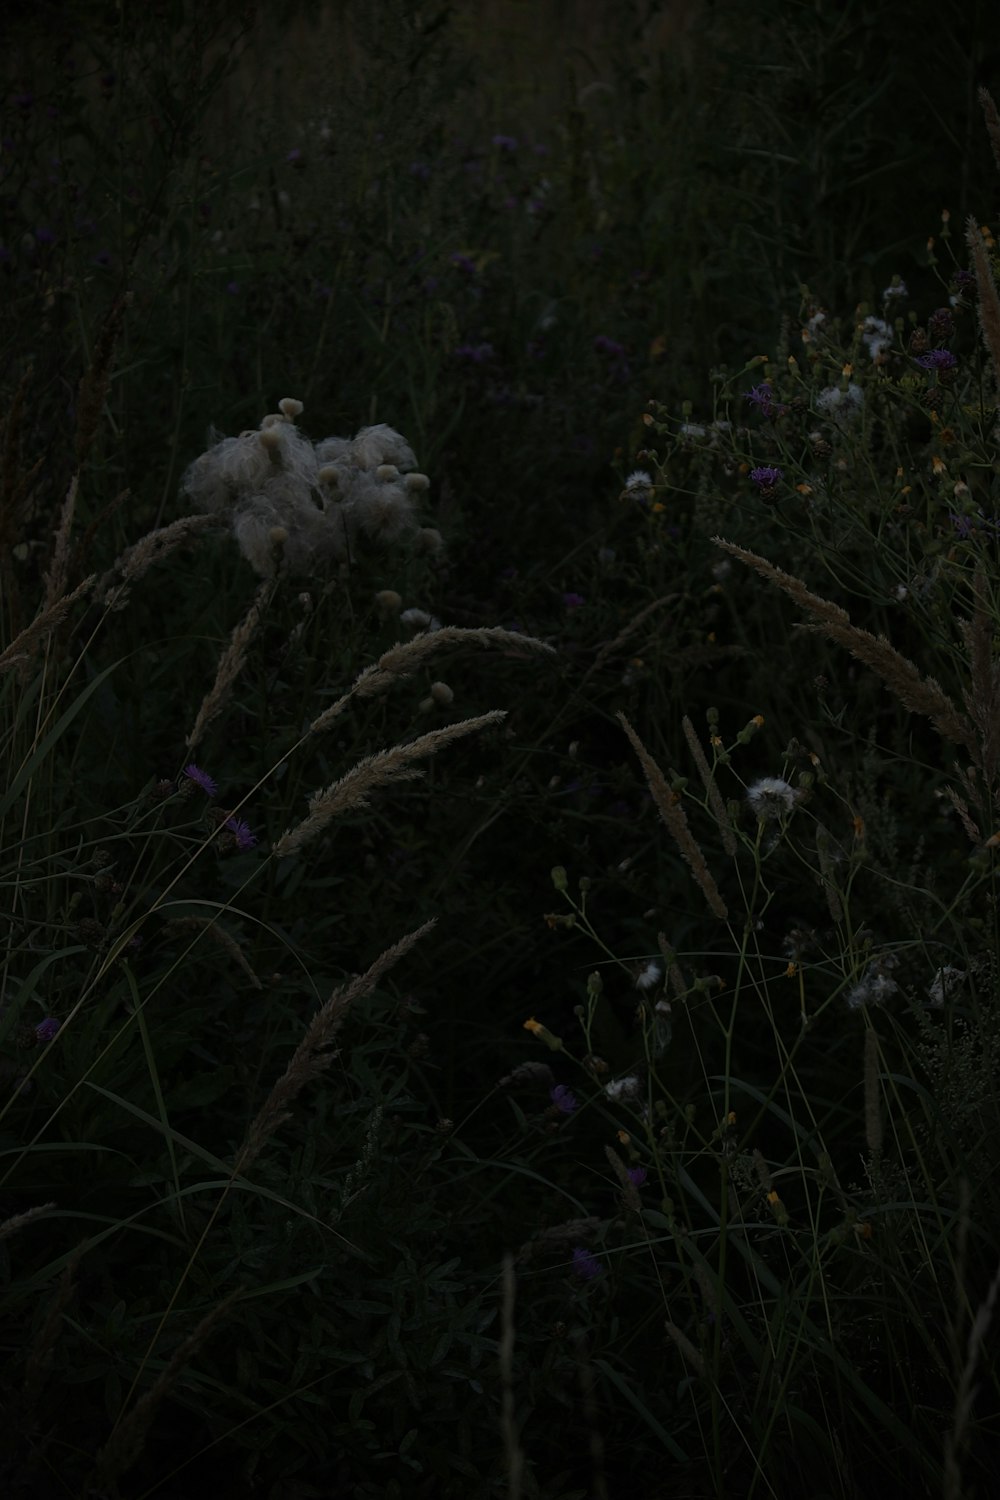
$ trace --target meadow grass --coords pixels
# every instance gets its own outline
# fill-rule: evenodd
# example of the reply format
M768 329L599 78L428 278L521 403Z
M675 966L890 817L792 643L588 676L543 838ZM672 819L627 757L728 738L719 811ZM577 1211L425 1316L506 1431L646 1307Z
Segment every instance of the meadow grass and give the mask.
M995 241L1000 129L983 32L922 5L908 55L896 55L892 8L791 6L779 35L757 3L687 9L676 53L659 7L612 7L517 117L527 58L505 73L470 20L403 6L279 7L265 17L177 2L135 16L71 9L45 34L12 26L3 132L0 508L0 911L0 1288L5 1426L0 1475L12 1495L502 1497L833 1496L986 1494L1000 1432L994 1315L1000 1280L998 928L1000 264Z

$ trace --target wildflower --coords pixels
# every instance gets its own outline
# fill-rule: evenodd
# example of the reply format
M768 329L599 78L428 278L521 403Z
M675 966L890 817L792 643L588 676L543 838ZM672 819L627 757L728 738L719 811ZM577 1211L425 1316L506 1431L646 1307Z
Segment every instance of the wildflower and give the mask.
M562 1040L549 1031L547 1027L532 1017L523 1023L523 1028L529 1031L553 1051L562 1050Z
M607 1097L614 1102L632 1100L636 1099L640 1092L640 1081L636 1075L628 1075L623 1078L613 1080L605 1085L604 1091Z
M864 321L860 329L861 337L867 348L873 362L877 362L885 351L892 345L893 331L886 322L873 316L869 316Z
M193 763L185 767L183 774L199 787L210 797L214 797L218 790L217 784L214 779Z
M620 359L624 357L626 352L624 346L616 341L604 335L597 335L593 342L594 349L598 352Z
M892 284L883 291L882 296L883 302L888 302L895 299L902 299L908 296L908 289L904 281L898 275L893 278Z
M648 498L653 489L653 481L648 472L643 470L635 470L627 477L624 487L624 494L634 494L640 498Z
M560 1112L568 1114L574 1112L578 1106L577 1098L567 1086L560 1084L550 1089L550 1097L554 1105Z
M958 365L957 357L950 351L946 349L934 349L918 357L916 362L924 369L930 371L951 371Z
M821 391L816 398L816 406L818 410L829 415L852 416L859 413L864 403L864 393L861 387L854 382L849 382L846 389L836 386L830 386Z
M647 1180L647 1172L645 1168L641 1167L627 1168L627 1175L632 1185L637 1188L642 1186Z
M758 819L765 821L777 821L792 811L797 801L797 794L790 784L782 779L773 777L765 777L757 780L747 788L746 799L751 810Z
M247 822L234 816L226 819L222 826L234 836L237 848L242 851L250 850L259 842L257 836L253 834Z
M949 965L938 969L932 982L926 992L931 1004L936 1007L944 1006L946 999L951 999L966 977L966 971Z
M46 1017L34 1027L35 1036L40 1043L46 1043L52 1040L57 1035L61 1028L61 1022L53 1017Z
M897 956L889 952L872 961L865 970L859 982L851 989L846 997L846 1004L849 1009L856 1010L867 1004L882 1004L898 991L898 986L894 980L889 977L898 964Z
M576 1247L573 1251L573 1271L580 1279L588 1281L597 1278L601 1273L600 1263L590 1251L583 1247Z
M503 134L495 134L492 138L492 145L500 150L512 152L516 150L518 145L517 139L509 135Z
M492 344L485 342L476 345L464 344L457 347L454 352L454 357L468 363L481 364L488 362L495 357L495 350Z
M644 966L635 979L635 987L643 991L653 988L658 983L662 976L662 967L657 961L651 960Z
M756 406L763 416L767 418L783 414L787 409L786 405L774 402L773 389L769 381L765 381L753 387L746 395L746 401Z
M752 482L757 485L764 495L772 493L784 476L783 470L776 466L767 465L756 467L750 470L749 477Z
M585 604L585 597L576 592L567 592L562 595L562 599L565 606L570 609L577 608Z

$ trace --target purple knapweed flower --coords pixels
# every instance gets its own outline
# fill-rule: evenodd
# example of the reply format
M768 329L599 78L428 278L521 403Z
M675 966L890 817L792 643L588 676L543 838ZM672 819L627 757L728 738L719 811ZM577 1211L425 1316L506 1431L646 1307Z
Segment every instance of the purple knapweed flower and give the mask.
M601 1275L601 1267L599 1261L590 1251L583 1247L576 1247L573 1251L573 1268L574 1274L583 1280L590 1281Z
M627 1168L627 1175L632 1185L637 1188L642 1186L647 1180L647 1172L645 1168L641 1167Z
M956 356L950 351L946 349L934 349L918 357L917 362L923 369L930 371L949 371L956 368L958 361Z
M61 1028L61 1022L55 1017L46 1017L34 1027L36 1037L40 1043L46 1043L52 1040L57 1035Z
M218 788L216 781L209 775L195 764L191 763L184 768L184 775L203 790L209 797L213 797L217 794Z
M254 847L258 842L257 836L253 834L247 822L234 816L226 819L223 827L234 835L237 847L240 851L245 851Z
M562 595L563 604L569 609L573 609L578 608L584 605L586 601L583 595L573 592L567 592Z
M762 416L769 418L774 416L783 414L787 409L785 405L775 402L774 398L773 389L769 381L765 381L753 387L746 395L746 401L757 407Z
M560 1112L569 1114L575 1111L579 1105L575 1096L567 1086L560 1084L553 1087L550 1091L550 1097L553 1103Z
M750 470L749 479L763 491L768 491L776 487L784 477L783 469L776 466L767 465L756 467Z

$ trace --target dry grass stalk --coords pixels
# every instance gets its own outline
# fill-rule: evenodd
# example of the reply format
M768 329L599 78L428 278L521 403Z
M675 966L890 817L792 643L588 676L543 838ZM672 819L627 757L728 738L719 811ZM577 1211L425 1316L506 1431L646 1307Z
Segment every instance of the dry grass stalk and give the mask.
M637 1186L632 1180L624 1163L618 1154L612 1147L605 1145L605 1154L621 1186L625 1203L627 1207L637 1213L641 1212L642 1205Z
M446 627L433 631L423 631L409 641L392 646L374 663L361 672L350 689L313 721L308 730L310 735L322 732L341 714L355 696L363 698L375 696L419 669L444 646L468 643L514 647L519 651L530 651L554 654L554 648L536 638L495 627L479 628Z
M520 1500L524 1467L524 1454L520 1445L516 1422L514 1392L514 1312L516 1289L514 1257L508 1252L503 1259L501 1326L498 1353L502 1391L501 1426L508 1473L508 1500Z
M654 612L677 599L677 593L653 601L637 613L623 628L613 640L603 644L583 680L586 681L593 673L597 672L606 661L617 653Z
M944 794L948 797L958 814L966 833L973 845L978 845L982 837L980 829L971 816L968 804L953 788L948 787L944 789Z
M56 532L52 559L45 577L44 607L49 607L65 592L69 569L70 539L79 485L79 470L73 474L61 511L59 523Z
M352 1006L372 991L387 972L424 936L434 927L437 919L431 919L419 928L403 937L379 956L364 974L335 989L311 1021L281 1077L277 1081L249 1129L234 1168L234 1176L245 1171L256 1158L274 1131L290 1117L291 1105L305 1086L328 1067L334 1056L328 1050Z
M883 1144L883 1130L880 1105L879 1082L879 1046L877 1033L870 1025L865 1031L864 1056L864 1099L866 1144L871 1155L876 1161L881 1156Z
M737 843L725 805L690 718L685 715L682 721L682 728L707 794L709 805L719 828L725 852L731 856L737 853Z
M41 1393L46 1376L52 1364L52 1353L60 1330L63 1314L75 1289L77 1271L84 1251L81 1245L72 1254L65 1265L41 1327L33 1339L26 1364L24 1384L24 1401L27 1411L33 1409Z
M263 989L262 983L247 959L238 941L212 917L191 915L169 920L165 927L179 930L194 929L207 932L224 950L241 971L245 974L254 989L259 991Z
M816 843L822 888L832 920L838 925L843 921L844 915L843 908L834 878L837 863L844 853L824 824L818 822L816 826Z
M689 990L676 958L676 954L665 933L659 932L656 937L659 950L664 960L668 982L676 998L683 999Z
M70 593L65 595L40 613L30 624L23 629L0 656L0 672L9 671L16 667L23 667L30 662L43 638L57 629L65 619L71 608L94 584L96 574L85 579Z
M991 614L987 608L987 590L985 573L978 567L973 582L975 604L972 621L960 621L960 629L969 655L970 687L963 695L965 705L980 737L979 761L988 787L993 787L1000 761L1000 663L994 659L992 642L993 634Z
M395 746L364 757L339 780L310 798L308 815L293 829L286 831L273 847L272 852L278 859L291 855L323 830L339 815L367 805L372 791L398 781L416 779L424 773L413 766L413 761L430 757L443 747L478 730L506 718L505 711L496 710L428 733L411 742Z
M968 1442L968 1428L977 1391L974 1380L984 1343L992 1321L1000 1288L1000 1268L991 1281L985 1298L978 1308L969 1333L966 1352L958 1383L953 1428L945 1440L944 1491L945 1500L959 1500L968 1493L962 1482L961 1461Z
M713 913L724 921L728 916L728 911L700 849L691 833L683 808L670 789L661 770L645 748L624 714L619 712L617 716L639 758L656 805L682 856L688 864Z
M112 569L101 580L98 591L103 592L110 587L115 574L120 575L112 593L105 601L119 607L127 600L127 590L144 576L153 565L161 561L195 534L218 523L213 515L196 514L180 518L168 525L149 532L126 550L116 560Z
M81 378L78 391L75 441L76 469L80 469L93 441L100 420L110 383L113 358L120 332L124 310L131 301L131 294L126 292L118 296L108 311L96 340L89 368Z
M706 1373L705 1363L703 1357L685 1333L668 1319L665 1323L666 1332L693 1368L699 1375L704 1377Z
M194 725L185 743L190 751L198 745L210 726L224 710L230 698L233 687L245 664L249 646L257 632L262 617L273 593L275 585L274 580L266 579L258 588L249 610L232 632L229 643L220 659L214 683L201 705Z
M119 1422L106 1445L97 1455L97 1468L102 1485L108 1485L133 1465L141 1453L148 1431L158 1406L175 1383L182 1370L203 1345L211 1331L242 1293L237 1290L211 1307L188 1337L181 1342L156 1381Z
M16 1233L21 1229L38 1218L44 1215L57 1206L54 1201L32 1208L20 1214L14 1215L0 1222L0 1241Z
M895 649L885 637L878 637L852 624L846 611L832 602L811 593L802 581L786 573L758 555L715 536L714 542L780 588L805 610L817 618L815 622L797 628L820 632L844 647L878 675L906 708L929 718L940 735L951 742L964 745L976 755L976 738L973 726L933 678L922 678L916 666Z
M995 162L1000 171L1000 116L993 98L985 87L981 87L978 91L978 98L983 111L987 131L990 141Z
M995 377L994 392L995 400L1000 400L1000 298L983 236L974 218L970 216L967 222L966 237L972 257L976 278L978 315L983 337L992 362Z

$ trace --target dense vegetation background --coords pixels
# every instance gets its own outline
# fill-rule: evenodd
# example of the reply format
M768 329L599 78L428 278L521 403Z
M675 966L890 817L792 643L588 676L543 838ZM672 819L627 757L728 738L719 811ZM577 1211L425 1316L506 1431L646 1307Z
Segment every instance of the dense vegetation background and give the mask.
M1000 161L999 36L992 5L686 3L199 6L61 4L5 19L0 214L2 885L0 1204L5 1422L0 1471L14 1494L360 1496L837 1496L985 1493L997 1432L997 1377L987 1338L998 1288L996 795L999 752L996 223Z

